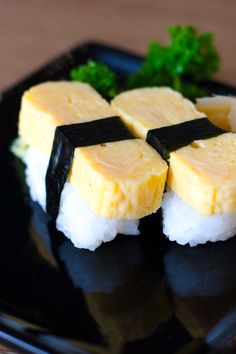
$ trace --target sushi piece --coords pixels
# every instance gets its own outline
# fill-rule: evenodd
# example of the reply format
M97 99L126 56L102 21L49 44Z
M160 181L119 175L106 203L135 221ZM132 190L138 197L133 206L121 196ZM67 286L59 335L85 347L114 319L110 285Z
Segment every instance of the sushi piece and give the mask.
M212 123L219 127L228 131L236 132L236 98L229 96L217 96L207 97L197 99L196 107L198 111L203 112L208 118Z
M93 250L103 242L112 240L117 233L130 234L139 234L138 225L139 219L156 211L160 207L167 173L167 164L147 143L140 139L135 139L117 116L114 121L113 139L120 141L111 142L105 128L104 143L96 134L98 123L111 126L111 118L115 115L109 104L92 88L88 85L77 82L61 82L43 83L31 88L23 95L19 121L19 135L24 143L28 148L24 156L24 161L26 165L26 178L32 199L39 202L45 211L48 206L48 187L55 189L59 186L60 195L50 199L50 203L59 202L57 216L57 228L63 232L73 242L76 247ZM78 137L74 136L74 128L83 129L83 146L71 148L70 133L74 142ZM49 186L45 183L49 174ZM67 153L71 161L70 165L67 160ZM89 127L88 131L84 128L87 123ZM64 177L64 185L61 177L61 173ZM94 134L95 142L91 141ZM55 148L57 138L59 143ZM51 165L49 170L49 160ZM59 138L56 133L59 132Z
M193 104L178 93L168 88L145 88L125 92L117 96L112 102L113 108L127 124L136 136L146 139L151 130L166 127L171 127L169 136L172 143L176 140L179 145L179 138L183 139L188 145L169 151L168 163L169 169L167 180L168 191L164 194L163 205L163 228L165 235L181 244L188 244L192 246L209 241L225 240L233 236L236 232L236 134L228 133L214 127L204 118L204 114L198 111ZM191 127L190 136L199 136L197 129L199 123L209 125L209 131L206 128L206 137L203 132L202 139L189 142L185 130L182 138L179 133L179 126L184 122ZM209 132L214 136L214 129L217 136L209 138Z

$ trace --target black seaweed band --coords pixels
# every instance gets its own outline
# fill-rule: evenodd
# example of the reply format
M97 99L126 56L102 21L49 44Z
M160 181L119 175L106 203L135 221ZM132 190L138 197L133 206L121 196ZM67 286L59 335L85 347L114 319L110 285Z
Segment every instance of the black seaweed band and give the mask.
M206 139L218 136L227 132L220 128L219 128L214 125L206 118L200 118L169 126L166 127L149 130L147 136L146 141L161 155L167 162L170 156L170 152L175 151L182 147L186 146L192 143L193 141L198 140Z
M95 145L99 144L112 142L133 139L135 138L124 124L119 117L109 117L88 122L75 124L58 126L55 131L52 150L46 175L46 209L49 214L56 218L58 214L62 190L70 172L74 155L75 148Z

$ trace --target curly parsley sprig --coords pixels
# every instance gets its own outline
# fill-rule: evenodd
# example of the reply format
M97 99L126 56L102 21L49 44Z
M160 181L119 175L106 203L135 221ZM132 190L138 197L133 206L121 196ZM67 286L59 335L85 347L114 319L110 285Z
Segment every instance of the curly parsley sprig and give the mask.
M79 66L71 70L70 75L71 79L77 81L88 83L92 86L104 97L108 99L112 99L118 92L117 77L115 73L109 68L104 64L97 62L93 60L89 60L86 64Z

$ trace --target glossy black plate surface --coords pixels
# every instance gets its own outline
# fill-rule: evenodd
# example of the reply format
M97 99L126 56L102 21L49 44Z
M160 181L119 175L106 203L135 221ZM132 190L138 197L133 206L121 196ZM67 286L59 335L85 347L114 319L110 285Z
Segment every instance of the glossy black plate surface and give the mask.
M165 239L161 232L161 214L141 220L141 237L118 236L113 242L103 245L94 252L76 249L62 234L56 231L54 223L42 211L38 205L30 201L24 181L24 166L9 153L9 145L16 135L20 99L23 91L34 84L48 80L66 79L71 68L91 58L104 62L117 71L121 81L128 74L135 71L141 63L141 58L121 50L98 44L88 44L79 47L59 58L7 91L1 96L0 107L1 126L0 133L0 147L1 171L0 180L2 201L0 243L0 338L25 351L32 353L96 353L127 354L218 353L235 352L234 346L236 331L236 237L226 242L211 243L193 248L180 246ZM205 84L212 93L226 93L236 94L236 89L222 84L211 82Z

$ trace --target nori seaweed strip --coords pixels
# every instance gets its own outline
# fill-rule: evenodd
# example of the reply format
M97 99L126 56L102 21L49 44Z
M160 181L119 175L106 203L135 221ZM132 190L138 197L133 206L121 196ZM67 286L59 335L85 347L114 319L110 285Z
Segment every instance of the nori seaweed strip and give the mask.
M52 150L46 175L46 209L49 214L55 218L56 218L58 214L62 190L70 172L74 155L75 148L88 146L111 142L133 139L136 139L124 124L119 117L110 117L83 123L79 123L67 125L64 125L56 127L52 149Z
M200 118L169 126L150 130L148 132L146 140L162 157L167 163L170 156L170 152L175 151L182 147L186 146L190 144L195 140L199 140L206 139L218 136L227 132L220 128L219 128L214 125L206 118Z

